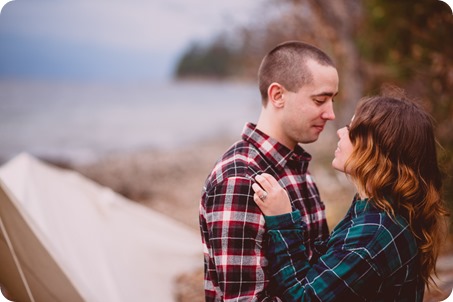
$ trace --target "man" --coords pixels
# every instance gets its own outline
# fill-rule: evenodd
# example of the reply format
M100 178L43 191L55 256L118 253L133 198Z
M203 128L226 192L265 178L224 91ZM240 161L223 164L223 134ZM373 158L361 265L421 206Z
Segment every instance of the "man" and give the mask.
M301 211L304 220L308 226L308 235L304 242L308 247L308 255L312 255L311 244L316 240L327 238L328 230L323 206L316 186L307 170L311 156L303 150L299 143L310 143L317 140L327 121L334 119L333 100L338 91L338 74L331 59L324 53L315 47L301 42L291 41L279 45L269 52L262 61L258 75L262 104L261 113L256 125L249 123L245 126L241 140L234 144L217 163L206 181L202 195L200 209L200 225L204 250L205 280L205 293L206 301L281 301L273 291L273 287L266 269L268 264L264 251L264 219L259 209L253 200L252 184L256 175L265 172L273 175L288 192L295 208Z

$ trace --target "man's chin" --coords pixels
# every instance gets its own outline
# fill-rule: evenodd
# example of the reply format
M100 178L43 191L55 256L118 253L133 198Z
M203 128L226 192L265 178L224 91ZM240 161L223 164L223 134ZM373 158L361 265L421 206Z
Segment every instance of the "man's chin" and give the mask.
M313 143L317 141L319 137L319 134L318 136L310 138L306 138L302 141L299 143L304 144L308 144Z

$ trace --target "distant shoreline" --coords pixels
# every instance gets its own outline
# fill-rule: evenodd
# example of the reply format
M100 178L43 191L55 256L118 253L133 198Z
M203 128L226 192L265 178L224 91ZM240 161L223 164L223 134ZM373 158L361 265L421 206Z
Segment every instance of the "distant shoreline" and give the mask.
M61 162L92 162L107 154L131 152L138 150L178 148L187 144L195 144L200 141L214 139L218 136L227 136L238 134L246 122L255 120L260 103L257 88L249 83L238 82L174 81L162 83L126 83L122 85L107 85L68 83L55 83L42 81L4 82L0 81L0 144L0 164L5 162L21 152L27 152L38 157Z

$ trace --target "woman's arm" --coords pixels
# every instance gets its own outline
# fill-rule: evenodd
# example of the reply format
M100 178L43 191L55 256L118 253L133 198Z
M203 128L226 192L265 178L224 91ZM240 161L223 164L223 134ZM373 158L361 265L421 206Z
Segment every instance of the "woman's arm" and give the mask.
M327 252L319 258L317 262L311 264L308 260L303 243L304 224L301 220L300 213L296 212L279 216L271 216L265 217L268 229L269 239L267 250L267 255L269 263L269 269L271 276L277 285L277 292L281 294L284 301L342 301L353 300L372 294L380 284L380 277L377 271L373 268L371 260L366 250L359 247L368 242L374 231L367 232L361 236L348 237L348 234L360 232L360 227L352 227L338 233L330 239ZM356 245L357 249L345 249L340 246L346 241L352 246ZM363 244L360 239L363 238Z
M267 248L267 255L269 262L269 270L276 284L279 292L286 301L331 301L348 298L356 299L366 294L360 291L370 290L379 284L379 275L373 268L367 252L362 247L372 240L376 230L375 226L368 229L358 226L347 228L330 238L327 253L320 257L316 263L310 264L305 252L306 248L303 243L305 225L298 210L291 213L288 196L280 190L277 182L269 175L255 178L259 184L254 185L255 194L254 199L265 215L266 225L269 236L269 244ZM347 240L349 246L357 247L357 249L344 249L342 245ZM263 191L267 192L267 196L262 198Z

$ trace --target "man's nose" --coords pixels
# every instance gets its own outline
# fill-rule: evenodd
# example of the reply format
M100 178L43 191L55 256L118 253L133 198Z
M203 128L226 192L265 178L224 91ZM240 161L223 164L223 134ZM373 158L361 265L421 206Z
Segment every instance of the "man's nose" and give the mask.
M333 103L331 101L330 104L328 104L325 110L321 116L324 120L333 120L335 119L335 115L333 107Z

